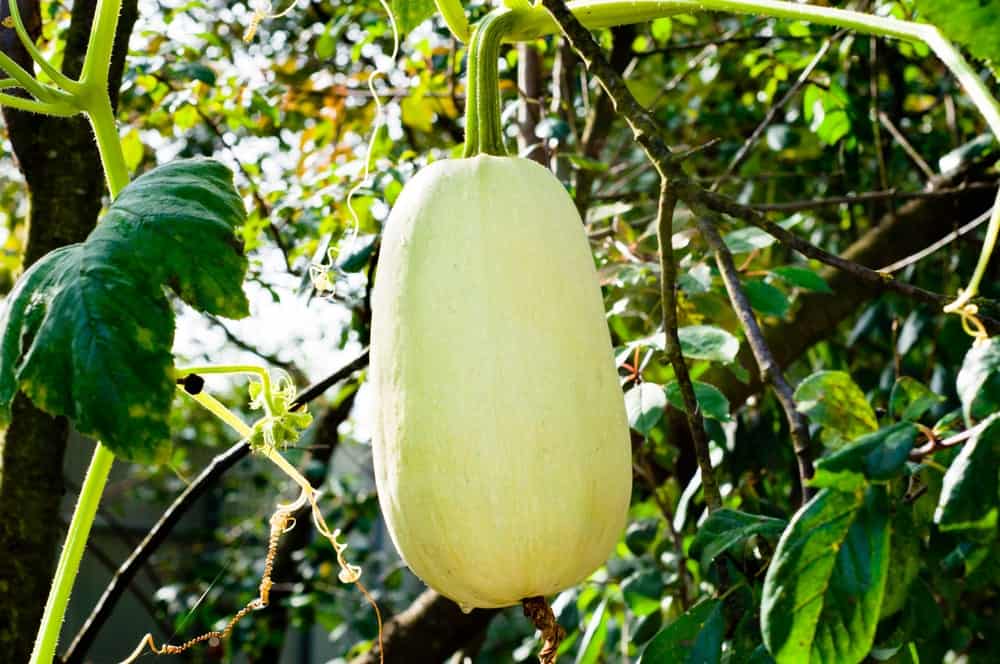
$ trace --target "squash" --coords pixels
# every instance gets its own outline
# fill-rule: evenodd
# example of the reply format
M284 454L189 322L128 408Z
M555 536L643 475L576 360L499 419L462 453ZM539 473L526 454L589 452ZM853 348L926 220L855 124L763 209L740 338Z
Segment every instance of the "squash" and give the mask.
M631 450L626 416L592 256L579 214L560 182L546 168L526 159L483 155L436 162L419 172L401 192L385 226L372 300L371 380L374 390L373 454L379 501L394 544L411 570L431 587L468 609L509 606L531 597L550 595L581 582L607 559L625 526L631 491Z

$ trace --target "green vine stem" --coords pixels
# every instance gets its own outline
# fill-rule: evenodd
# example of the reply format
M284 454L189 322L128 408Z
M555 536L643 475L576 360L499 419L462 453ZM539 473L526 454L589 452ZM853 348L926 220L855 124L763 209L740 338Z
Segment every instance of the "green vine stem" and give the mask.
M499 48L510 25L521 15L522 11L496 10L483 18L477 26L468 49L468 76L467 95L470 100L466 105L466 140L463 157L470 157L483 154L506 157L507 153L504 143L501 121L501 105L498 78L498 66Z
M277 410L270 374L265 368L255 365L209 365L205 366L187 367L175 370L175 375L179 379L191 374L208 375L212 374L221 375L227 375L242 374L256 376L261 382L264 398L265 414L270 415ZM245 434L237 429L238 433L245 437L250 435ZM224 417L222 421L228 421Z
M122 0L99 0L98 13L93 25L82 77L79 83L53 78L57 84L72 83L63 88L78 101L78 108L86 113L94 131L111 198L115 198L130 180L107 87L107 81L112 49ZM50 664L54 659L59 635L72 589L100 500L114 461L114 454L98 441L84 480L59 560L31 657L30 664ZM50 107L41 112L52 112Z
M45 607L41 625L30 660L31 664L51 664L55 656L55 651L67 604L100 499L114 460L113 453L98 442L85 478L58 563L52 586Z
M82 88L81 84L71 79L50 63L40 52L28 33L19 14L19 7L17 2L9 2L8 7L15 31L21 43L32 60L62 89L72 92L78 92Z

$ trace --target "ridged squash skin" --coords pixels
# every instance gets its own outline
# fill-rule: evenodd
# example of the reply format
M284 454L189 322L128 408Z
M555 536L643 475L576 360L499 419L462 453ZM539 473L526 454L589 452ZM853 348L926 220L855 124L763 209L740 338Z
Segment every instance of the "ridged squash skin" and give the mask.
M624 529L631 490L631 453L627 422L595 269L580 217L560 182L546 168L525 159L485 156L436 162L419 172L401 192L385 227L373 296L371 376L375 393L373 454L379 501L394 543L408 566L428 585L466 608L504 607L529 597L549 595L579 583L607 559Z

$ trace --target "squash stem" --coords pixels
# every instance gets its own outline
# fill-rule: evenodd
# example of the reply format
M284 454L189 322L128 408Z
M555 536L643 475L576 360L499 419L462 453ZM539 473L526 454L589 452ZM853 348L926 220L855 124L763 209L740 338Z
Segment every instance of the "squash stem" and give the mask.
M538 657L540 664L555 664L560 644L567 633L557 621L552 609L543 596L537 596L522 600L523 614L528 617L541 634L543 645Z
M468 82L466 116L466 140L464 156L469 157L484 154L507 156L501 123L501 105L498 76L498 63L500 44L518 12L498 10L487 15L477 26L468 50Z

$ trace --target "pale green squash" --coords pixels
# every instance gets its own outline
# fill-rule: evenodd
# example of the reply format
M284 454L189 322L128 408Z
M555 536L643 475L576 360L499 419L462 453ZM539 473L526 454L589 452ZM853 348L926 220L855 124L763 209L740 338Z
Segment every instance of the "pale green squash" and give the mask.
M543 167L524 159L482 155L434 163L415 176L399 197L386 225L373 295L371 378L375 394L374 461L380 504L395 545L410 568L431 587L467 608L508 606L532 596L546 596L579 583L607 559L624 528L631 490L631 459L628 429L595 269L579 215L559 181Z

